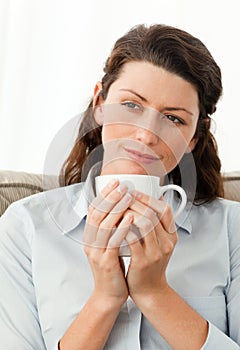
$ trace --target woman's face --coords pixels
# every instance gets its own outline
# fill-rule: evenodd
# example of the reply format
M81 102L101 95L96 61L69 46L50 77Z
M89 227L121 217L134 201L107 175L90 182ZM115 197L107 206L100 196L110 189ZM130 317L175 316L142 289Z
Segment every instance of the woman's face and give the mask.
M193 85L177 75L146 62L130 62L125 64L119 77L110 87L106 100L99 102L103 103L97 107L95 117L98 123L103 125L102 132L102 140L104 151L102 174L132 173L164 176L177 166L184 153L192 151L197 141L194 137L199 114L199 104L197 91ZM100 83L95 89L96 95L101 89Z

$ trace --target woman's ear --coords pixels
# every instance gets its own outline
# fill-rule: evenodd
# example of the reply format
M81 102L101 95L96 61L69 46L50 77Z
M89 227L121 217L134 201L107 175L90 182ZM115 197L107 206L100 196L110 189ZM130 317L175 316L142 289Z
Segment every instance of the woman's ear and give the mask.
M101 82L97 82L94 89L93 106L94 118L97 124L99 125L103 125L103 114L102 105L101 105L103 100L101 96L102 87L102 83Z

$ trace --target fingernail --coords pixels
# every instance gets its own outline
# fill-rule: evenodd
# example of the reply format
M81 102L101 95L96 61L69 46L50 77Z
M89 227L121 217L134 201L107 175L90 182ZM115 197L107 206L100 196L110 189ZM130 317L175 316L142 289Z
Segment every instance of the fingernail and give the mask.
M111 188L115 186L117 186L115 185L119 182L118 181L117 179L112 179L108 184L109 188Z
M117 189L118 192L121 193L125 193L128 189L128 187L124 184L120 184Z
M126 193L123 198L122 200L127 203L131 201L132 200L132 196L128 193Z
M132 196L136 199L140 199L142 197L142 193L135 190L131 192Z
M133 219L133 215L131 214L127 214L124 219L126 223L131 223Z

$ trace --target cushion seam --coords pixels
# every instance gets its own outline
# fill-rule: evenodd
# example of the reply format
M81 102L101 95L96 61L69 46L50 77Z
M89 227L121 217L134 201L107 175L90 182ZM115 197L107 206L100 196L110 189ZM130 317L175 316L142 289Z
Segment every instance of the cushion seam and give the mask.
M41 192L43 192L43 188L39 186L31 184L21 183L7 183L3 184L0 184L0 188L9 188L13 187L14 188L18 188L20 187L30 189L37 190Z

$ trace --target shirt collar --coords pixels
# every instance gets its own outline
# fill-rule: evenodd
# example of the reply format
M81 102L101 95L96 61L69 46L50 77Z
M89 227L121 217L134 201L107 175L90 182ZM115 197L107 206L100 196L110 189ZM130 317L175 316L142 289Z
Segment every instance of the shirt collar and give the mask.
M176 217L175 222L177 229L180 228L186 232L186 233L191 234L192 230L192 225L190 219L189 220L190 213L192 206L192 202L188 201L183 211ZM164 195L164 200L171 206L173 213L174 214L177 210L179 206L180 202L180 198L177 196L175 191L166 191Z
M81 219L80 221L87 215L89 204L92 202L96 195L95 184L95 177L99 175L100 175L102 164L102 162L98 162L91 168L89 172L85 182L84 181L83 186L81 192L76 199L73 198L75 204L74 205L74 210L80 215Z
M85 182L83 182L47 191L44 192L44 198L49 215L54 223L58 228L63 235L69 233L76 228L85 218L87 214L89 205L92 201L95 196L95 190L92 184L95 183L94 179L96 174L100 173L101 166L98 164L93 167L89 173Z
M184 210L178 216L175 220L176 226L178 228L179 228L183 229L186 233L191 234L192 232L192 224L189 217L190 217L190 212L193 204L189 202L188 202Z

